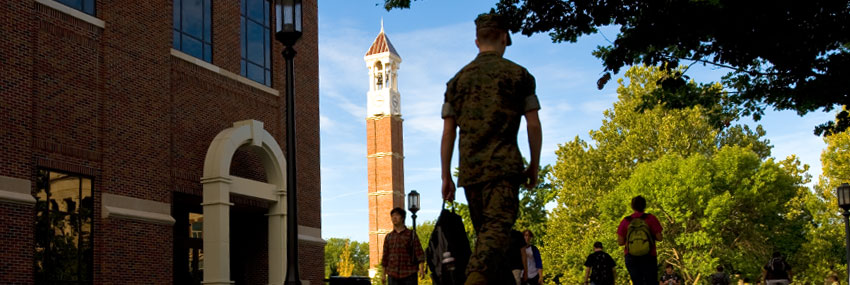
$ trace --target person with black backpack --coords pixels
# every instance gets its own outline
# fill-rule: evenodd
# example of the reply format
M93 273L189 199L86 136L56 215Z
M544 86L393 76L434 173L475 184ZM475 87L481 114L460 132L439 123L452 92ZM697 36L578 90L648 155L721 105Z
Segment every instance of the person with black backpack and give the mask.
M594 252L587 257L584 265L586 266L584 283L592 285L611 285L615 284L615 278L616 274L615 269L616 264L610 255L604 252L602 243L598 241L594 243L593 247Z
M791 266L787 263L779 252L774 252L771 259L763 268L763 279L767 285L787 285L791 283L792 279Z
M662 226L656 217L652 214L644 213L646 206L646 200L641 196L636 196L631 201L631 207L635 213L623 218L617 230L618 238L618 245L624 246L625 258L625 264L631 278L633 285L648 285L657 282L658 270L657 263L656 242L662 241Z

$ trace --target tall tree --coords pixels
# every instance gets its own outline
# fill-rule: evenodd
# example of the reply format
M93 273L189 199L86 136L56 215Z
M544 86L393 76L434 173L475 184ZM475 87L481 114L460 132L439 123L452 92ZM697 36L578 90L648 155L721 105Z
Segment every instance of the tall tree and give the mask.
M664 228L664 241L657 244L659 262L672 264L683 276L688 283L698 283L712 273L715 266L723 265L732 272L738 272L753 280L761 274L761 266L769 260L771 253L776 250L794 258L804 239L805 233L802 229L811 221L798 202L812 194L803 185L802 170L794 157L777 163L772 159L762 160L751 150L740 147L724 147L713 155L696 154L686 157L673 154L667 155L656 161L640 164L631 176L616 187L614 191L606 194L600 203L602 227L614 230L623 217L631 213L629 202L632 197L642 194L648 201L647 212L655 214ZM616 236L608 232L596 238L615 242ZM791 257L793 267L805 262Z
M348 277L352 276L355 265L352 259L351 241L346 240L341 252L338 267L339 272L339 276Z
M837 206L835 190L841 183L850 182L850 133L846 132L825 137L827 148L822 151L821 158L823 173L814 189L814 194L805 203L805 208L813 217L813 223L807 225L805 243L799 255L800 260L809 260L794 271L800 272L802 283L822 283L823 279L831 275L838 275L840 280L847 280L846 267L847 262L845 254L844 229L843 219Z
M599 32L599 27L615 25L621 29L609 46L600 46L593 54L602 60L605 73L597 83L601 86L622 68L637 64L669 66L672 70L681 62L690 62L724 68L731 71L722 79L725 86L736 90L728 98L742 107L743 115L752 115L757 121L768 106L781 110L794 110L801 115L820 109L828 112L837 106L850 104L850 86L843 81L850 76L850 0L815 0L811 1L779 0L740 1L736 0L686 0L666 1L624 0L602 1L554 0L498 0L495 9L510 18L510 30L524 34L548 33L554 42L575 42L581 36ZM682 92L679 88L686 85L686 77L674 76L663 80L666 91L652 94L661 104L677 108L704 104L708 94ZM840 132L850 126L850 114L841 111L835 120L816 127L816 134ZM386 9L410 7L410 0L385 0Z
M545 267L555 272L564 272L567 283L581 282L582 265L595 240L603 241L606 248L613 252L618 247L612 241L614 229L605 226L600 205L604 197L632 174L637 165L657 160L665 155L677 155L683 157L698 155L710 156L725 144L737 145L753 151L761 159L769 156L770 146L766 140L760 139L764 132L759 127L754 131L745 126L721 128L711 118L731 117L722 106L693 107L682 109L668 109L661 106L656 106L643 112L636 111L636 107L644 102L646 95L658 89L657 80L670 74L661 68L636 66L625 73L625 78L619 80L618 99L611 109L605 111L601 128L590 132L591 143L577 138L560 146L556 152L557 161L552 170L553 195L557 204L550 215L545 239L546 247L542 250ZM721 92L719 85L699 86L691 82L689 88L701 88L704 93Z

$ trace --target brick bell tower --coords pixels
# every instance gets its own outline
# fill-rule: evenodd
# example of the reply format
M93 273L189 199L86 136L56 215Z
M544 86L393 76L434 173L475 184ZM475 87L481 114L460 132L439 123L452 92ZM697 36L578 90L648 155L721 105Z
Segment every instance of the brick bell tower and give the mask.
M382 21L380 32L364 57L369 73L369 90L367 94L367 150L368 172L369 228L370 267L369 271L370 277L375 276L382 255L384 238L393 228L390 217L390 210L395 207L404 208L404 186L402 120L397 78L397 71L402 60L385 34Z

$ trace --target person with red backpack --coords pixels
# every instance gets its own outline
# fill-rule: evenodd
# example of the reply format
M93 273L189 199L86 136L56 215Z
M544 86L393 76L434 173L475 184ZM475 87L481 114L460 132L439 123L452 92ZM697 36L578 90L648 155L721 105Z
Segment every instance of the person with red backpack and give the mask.
M618 245L624 246L625 258L625 264L634 285L648 285L657 282L658 270L657 263L656 242L662 241L662 227L657 218L653 214L644 213L646 206L646 200L641 196L636 196L631 201L631 207L635 213L623 218L617 230L618 238Z

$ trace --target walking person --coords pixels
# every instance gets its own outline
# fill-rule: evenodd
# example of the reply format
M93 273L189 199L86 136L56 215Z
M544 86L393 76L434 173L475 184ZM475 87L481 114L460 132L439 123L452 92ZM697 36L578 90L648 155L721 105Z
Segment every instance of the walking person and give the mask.
M543 284L543 269L541 256L538 248L531 243L534 237L533 233L529 230L527 228L523 233L527 246L525 247L526 265L522 278L524 284L535 285Z
M656 242L662 241L662 227L657 218L653 215L648 213L644 213L646 206L646 200L641 196L636 196L631 201L631 207L634 212L630 215L623 218L617 230L618 238L618 245L624 246L625 260L625 264L634 285L648 285L657 283L657 261Z
M763 268L763 279L767 285L786 285L790 284L792 280L792 276L791 267L784 259L780 252L774 252L771 259Z
M452 176L451 159L459 129L459 148L458 186L463 187L469 205L470 217L477 235L474 249L467 268L468 276L466 284L497 284L511 279L506 255L510 240L510 233L518 214L518 202L519 185L525 183L531 190L536 186L542 136L538 111L540 107L536 94L534 77L523 67L502 57L511 40L507 30L506 17L493 13L479 15L476 20L476 44L480 52L475 59L460 70L447 84L442 111L444 125L441 143L442 193L444 200L454 201L456 189ZM530 152L529 168L524 169L522 156L517 143L517 135L523 115L525 116Z
M724 268L721 264L716 267L716 272L709 277L709 278L711 285L729 285L731 284L731 280L729 276L729 275L724 272Z
M659 281L659 285L681 285L684 280L683 279L679 274L674 272L674 269L672 265L672 264L667 263L665 267L665 274L663 275Z
M399 207L392 209L390 213L393 226L393 231L386 235L383 247L383 254L381 264L384 270L384 276L385 284L392 285L414 285L418 284L417 272L424 276L425 255L418 237L415 232L407 228L404 223L406 216L406 211Z
M611 256L603 250L603 244L598 241L594 243L593 248L594 252L587 257L584 266L586 267L585 274L584 283L591 285L611 285L615 284L616 269L615 268L616 264Z

